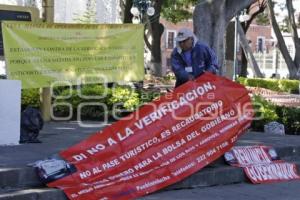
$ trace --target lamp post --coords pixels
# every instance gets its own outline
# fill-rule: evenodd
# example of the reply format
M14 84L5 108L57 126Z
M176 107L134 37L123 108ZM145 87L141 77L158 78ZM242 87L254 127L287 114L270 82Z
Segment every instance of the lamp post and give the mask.
M233 71L233 78L231 79L236 80L236 73L238 64L237 57L238 36L237 26L239 22L239 15L236 15L234 19L235 21L235 26L234 41L234 56Z
M41 108L42 116L44 121L50 121L51 119L51 92L49 87L47 88L42 88L41 95ZM54 0L43 0L42 3L42 5L44 9L43 17L45 22L52 23L53 23L54 19Z
M143 22L143 17L146 13L149 16L153 16L155 14L155 10L153 6L152 7L152 2L149 0L133 0L133 5L130 11L133 16L132 21L134 24L138 24L142 22Z
M238 13L234 18L235 25L234 42L234 55L233 72L233 80L236 80L238 64L237 54L238 50L238 44L239 40L238 33L238 29L237 27L239 22L245 22L249 20L250 18L251 17L247 14L246 13L245 9L243 12L242 10L242 14Z

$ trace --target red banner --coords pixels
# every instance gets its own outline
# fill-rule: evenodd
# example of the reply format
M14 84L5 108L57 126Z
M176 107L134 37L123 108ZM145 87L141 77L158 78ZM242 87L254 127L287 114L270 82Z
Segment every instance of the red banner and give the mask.
M272 163L273 160L278 160L278 157L276 152L273 148L266 146L237 146L233 148L230 151L226 152L224 156L226 161L231 165L234 166L243 167L261 164L265 164Z
M279 163L264 164L260 165L256 165L245 167L244 170L246 174L252 182L253 183L257 184L258 183L269 183L281 181L291 180L295 180L300 179L300 177L297 172L297 168L295 164L283 162L277 162Z
M253 184L262 183L269 183L281 181L299 179L300 177L297 173L297 168L295 164L285 162L279 159L276 152L272 147L264 146L240 146L232 148L228 153L227 151L224 155L225 159L230 165L235 166L243 167L244 171Z
M191 81L175 89L174 93L169 93L150 103L143 106L133 113L83 141L61 152L60 156L77 169L73 172L48 184L48 186L61 188L70 199L78 200L121 199L127 199L139 197L179 181L186 177L191 175L218 158L231 148L237 139L250 125L254 113L246 88L225 78L206 73L194 81Z

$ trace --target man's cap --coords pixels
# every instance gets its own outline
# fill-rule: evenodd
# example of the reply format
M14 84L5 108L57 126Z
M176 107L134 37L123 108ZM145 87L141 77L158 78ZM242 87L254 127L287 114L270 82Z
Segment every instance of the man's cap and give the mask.
M194 36L193 32L190 30L186 28L183 28L179 30L176 38L176 41L179 42L183 41L189 38Z

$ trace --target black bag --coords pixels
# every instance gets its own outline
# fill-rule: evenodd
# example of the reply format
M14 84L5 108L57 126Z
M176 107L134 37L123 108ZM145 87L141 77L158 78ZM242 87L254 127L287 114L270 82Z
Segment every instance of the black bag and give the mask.
M41 129L43 128L44 122L42 118L41 114L39 110L29 106L22 112L21 117L21 130L20 143L40 143L41 141L37 139L38 136Z

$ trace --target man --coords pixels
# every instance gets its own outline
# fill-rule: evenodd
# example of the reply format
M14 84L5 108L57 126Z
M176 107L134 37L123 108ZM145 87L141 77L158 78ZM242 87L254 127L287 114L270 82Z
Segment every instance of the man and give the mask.
M176 83L175 87L179 86L190 80L193 80L202 74L206 71L208 71L216 74L218 69L218 61L214 51L204 44L199 42L194 35L189 29L184 28L179 30L176 39L176 46L173 51L171 55L171 61L172 69L175 74L176 78Z

